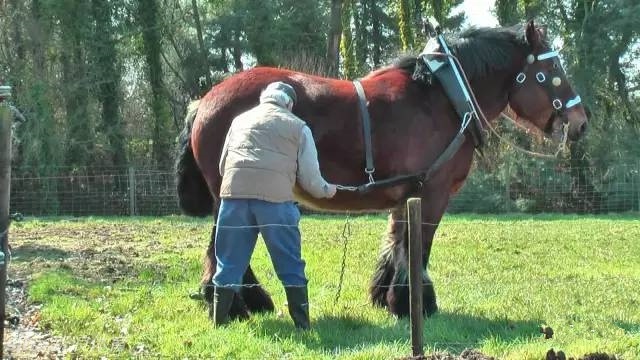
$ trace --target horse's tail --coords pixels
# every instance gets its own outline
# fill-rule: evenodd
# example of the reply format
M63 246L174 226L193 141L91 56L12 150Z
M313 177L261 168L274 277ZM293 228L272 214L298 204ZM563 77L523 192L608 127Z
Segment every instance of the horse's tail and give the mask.
M187 215L204 217L212 214L214 201L206 182L195 160L190 142L192 126L197 113L199 101L194 101L189 105L185 121L185 126L179 136L178 145L178 155L175 166L175 170L177 181L177 190L180 208Z

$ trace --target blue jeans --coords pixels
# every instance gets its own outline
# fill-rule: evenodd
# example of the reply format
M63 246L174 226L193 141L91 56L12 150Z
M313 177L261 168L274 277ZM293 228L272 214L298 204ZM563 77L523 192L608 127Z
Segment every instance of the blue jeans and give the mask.
M299 286L308 284L304 273L305 263L301 257L301 238L298 226L300 218L300 213L294 202L276 203L254 199L222 199L217 220L215 244L216 256L216 272L212 279L213 285L223 287L231 287L239 291L243 276L248 266L257 241L258 232L262 234L277 275L284 286Z

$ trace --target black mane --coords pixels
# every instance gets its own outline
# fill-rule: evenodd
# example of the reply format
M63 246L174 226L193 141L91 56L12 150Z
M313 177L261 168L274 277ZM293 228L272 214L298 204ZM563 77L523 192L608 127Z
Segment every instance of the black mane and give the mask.
M512 56L528 46L525 36L524 28L518 25L513 27L497 28L471 28L457 35L445 36L448 45L453 55L458 58L468 78L471 79L484 76L491 71L506 69L512 64ZM413 75L416 70L416 57L406 56L395 60L392 66L405 71Z

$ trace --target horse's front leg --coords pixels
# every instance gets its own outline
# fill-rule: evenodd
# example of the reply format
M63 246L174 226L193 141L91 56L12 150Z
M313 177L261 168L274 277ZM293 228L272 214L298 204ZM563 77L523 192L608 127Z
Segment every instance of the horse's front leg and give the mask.
M422 233L423 247L422 252L423 256L422 260L423 276L423 311L428 315L435 313L438 309L434 284L430 278L428 270L431 251L435 234L446 208L450 198L449 194L441 194L437 195L438 199L433 202L425 199L431 199L436 196L435 194L431 197L423 197L422 204Z
M372 301L376 305L388 308L390 312L401 317L409 315L408 258L408 226L405 203L397 208L392 210L389 217L388 235L379 259L370 290ZM423 312L426 316L430 316L437 311L436 295L433 284L428 274L427 267L433 239L438 224L445 210L450 195L440 192L423 192L422 210L423 263Z

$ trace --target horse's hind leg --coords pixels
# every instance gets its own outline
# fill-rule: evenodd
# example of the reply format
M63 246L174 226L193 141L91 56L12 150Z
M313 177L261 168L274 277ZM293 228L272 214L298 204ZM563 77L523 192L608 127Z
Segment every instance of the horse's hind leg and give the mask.
M244 286L241 291L242 297L251 312L269 312L274 311L275 306L270 296L259 283L259 282L249 265L243 277L243 284Z
M274 305L268 293L260 286L251 286L242 288L240 293L234 297L231 309L229 314L230 318L247 318L250 312L274 311ZM216 270L216 265L215 244L216 224L215 219L217 219L218 204L216 203L214 219L214 223L208 248L204 260L204 269L202 278L202 282L204 297L207 303L211 304L213 300L213 289L212 278ZM260 284L249 265L243 277L243 284Z
M216 263L215 240L217 215L219 203L216 201L214 208L214 223L211 234L210 241L204 260L204 269L201 281L205 301L210 307L213 303L214 287L212 281L213 276L216 270ZM245 319L249 317L249 310L242 297L241 293L235 295L229 312L230 319Z

